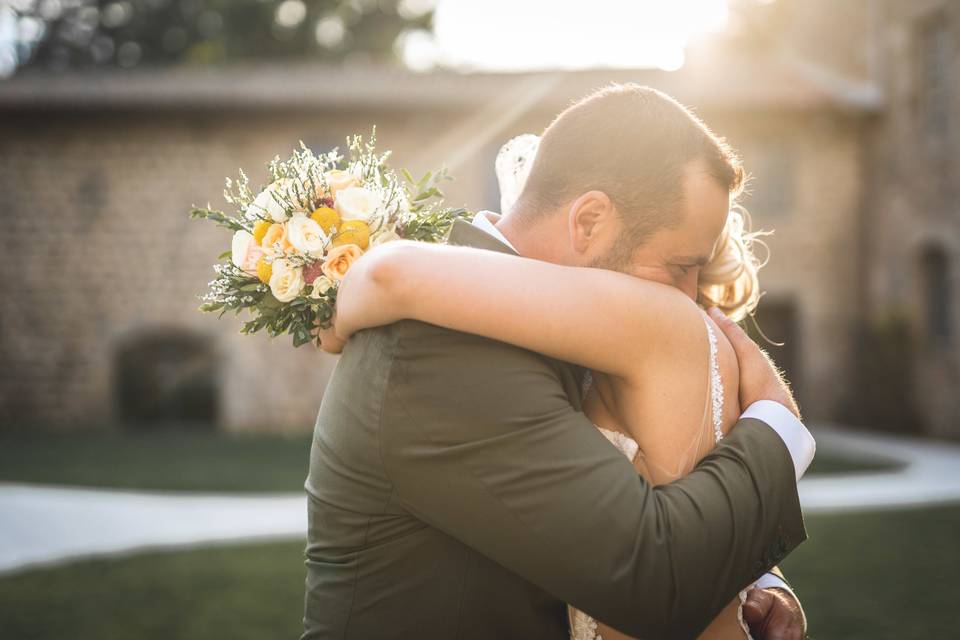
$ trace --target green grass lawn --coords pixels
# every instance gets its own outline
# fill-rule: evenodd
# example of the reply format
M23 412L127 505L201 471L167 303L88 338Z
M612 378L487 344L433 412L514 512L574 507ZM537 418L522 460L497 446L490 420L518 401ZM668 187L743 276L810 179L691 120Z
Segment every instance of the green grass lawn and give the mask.
M34 571L20 576L0 578L0 638L15 640L123 640L208 640L219 639L244 640L297 639L301 631L304 570L302 560L304 544L296 542L245 546L232 546L176 552L146 554L123 559L82 561L62 568Z
M71 434L50 434L0 433L0 481L7 481L151 490L228 491L300 491L306 476L311 438L309 434L286 437L271 435L236 435L199 431L157 431L143 433L123 432ZM819 450L809 474L880 470L897 466L886 461L871 459L857 459Z
M165 430L145 433L124 432L71 434L48 434L0 433L0 481L9 481L152 490L231 491L301 491L308 467L311 436L306 434L289 437L270 435L228 435L218 432Z
M302 543L290 543L224 547L143 555L124 559L86 561L59 568L41 570L0 579L0 636L13 639L55 639L94 640L131 637L146 640L177 640L297 638L300 627L303 576ZM807 518L811 538L784 563L784 569L795 586L808 612L813 640L924 640L956 637L957 601L960 591L955 579L960 569L960 506Z
M861 456L856 457L848 454L835 452L821 447L817 452L812 464L805 474L809 476L828 474L837 474L861 472L872 472L889 471L902 468L902 463L877 457Z
M807 517L807 526L810 539L793 553L783 564L784 571L795 587L808 614L813 640L944 639L958 637L957 616L960 585L957 581L960 562L960 505L935 508L844 515Z

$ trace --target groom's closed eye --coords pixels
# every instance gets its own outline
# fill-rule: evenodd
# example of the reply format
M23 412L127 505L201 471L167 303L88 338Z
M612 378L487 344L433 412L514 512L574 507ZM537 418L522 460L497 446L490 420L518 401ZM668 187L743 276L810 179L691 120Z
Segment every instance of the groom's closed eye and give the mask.
M701 268L707 264L709 260L709 258L705 256L699 256L695 257L685 257L674 260L670 266L680 271L684 274L688 273L691 269Z

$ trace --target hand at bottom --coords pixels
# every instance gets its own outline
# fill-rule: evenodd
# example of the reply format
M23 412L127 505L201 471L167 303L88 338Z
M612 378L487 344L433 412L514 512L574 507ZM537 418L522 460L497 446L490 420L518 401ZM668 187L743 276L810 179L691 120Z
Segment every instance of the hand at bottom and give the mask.
M758 640L803 640L806 632L803 613L795 597L787 591L777 588L753 589L748 593L747 599L743 606L743 616L750 628L752 636Z
M337 334L334 326L324 329L316 325L311 332L315 340L315 345L324 351L331 354L341 354L346 341Z

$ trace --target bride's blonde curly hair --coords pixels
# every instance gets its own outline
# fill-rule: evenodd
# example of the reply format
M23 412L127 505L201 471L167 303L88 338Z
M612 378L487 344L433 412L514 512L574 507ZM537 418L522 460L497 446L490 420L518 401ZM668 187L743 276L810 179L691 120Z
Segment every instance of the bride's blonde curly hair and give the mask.
M755 255L754 248L758 245L763 247L768 256L767 246L761 238L769 232L751 231L751 221L748 212L737 204L732 208L710 261L700 270L698 288L698 302L705 307L716 306L728 317L737 322L754 313L761 296L757 272L766 264L766 258L761 262Z

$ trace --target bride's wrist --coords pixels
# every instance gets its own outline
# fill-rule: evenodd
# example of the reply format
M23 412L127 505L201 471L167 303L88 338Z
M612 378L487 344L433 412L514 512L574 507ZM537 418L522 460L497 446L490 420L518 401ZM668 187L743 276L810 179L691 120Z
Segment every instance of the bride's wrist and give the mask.
M345 339L357 331L394 322L402 317L404 289L402 272L404 268L404 246L399 242L374 248L354 264L341 283L337 303L337 318L336 331Z

